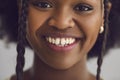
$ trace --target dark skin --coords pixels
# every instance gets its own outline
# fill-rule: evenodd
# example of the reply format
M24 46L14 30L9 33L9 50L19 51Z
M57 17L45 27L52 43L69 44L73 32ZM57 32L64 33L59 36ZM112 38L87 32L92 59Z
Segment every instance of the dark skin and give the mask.
M28 41L33 49L35 53L34 63L33 64L32 68L25 72L24 73L24 80L96 80L96 77L89 72L87 68L86 61L87 63L87 55L89 51L93 46L99 34L100 27L104 25L103 23L104 21L104 12L103 5L100 5L104 2L101 0L30 0L28 10L28 16L27 21L28 19L27 29L27 33L26 37ZM69 46L68 44L64 42L68 37ZM55 40L50 43L50 40L51 38ZM72 38L73 43L69 40ZM56 44L58 39L58 42L60 45ZM14 76L11 80L15 80ZM59 43L60 39L61 43Z

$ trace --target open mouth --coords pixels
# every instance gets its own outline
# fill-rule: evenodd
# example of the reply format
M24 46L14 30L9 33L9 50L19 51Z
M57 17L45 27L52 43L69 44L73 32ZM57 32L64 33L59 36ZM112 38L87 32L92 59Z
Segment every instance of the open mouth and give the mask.
M78 47L81 42L83 38L83 36L75 35L71 34L71 36L69 32L69 35L67 32L66 34L60 33L51 33L47 34L49 33L45 34L46 33L43 34L38 36L42 38L43 42L47 49L48 48L50 50L57 51L58 52L62 52L60 51L64 52L72 50L73 50L77 45Z
M52 37L54 36L50 37L52 36L46 36L44 37L45 43L48 47L54 51L60 52L58 51L62 52L61 51L67 52L65 51L69 51L75 48L75 46L79 43L80 39L79 38L67 37L60 37L56 36L58 37Z
M50 37L45 37L46 41L51 44L59 47L65 47L71 45L76 42L76 39L71 37L67 38L55 37L56 38L52 37L48 36Z

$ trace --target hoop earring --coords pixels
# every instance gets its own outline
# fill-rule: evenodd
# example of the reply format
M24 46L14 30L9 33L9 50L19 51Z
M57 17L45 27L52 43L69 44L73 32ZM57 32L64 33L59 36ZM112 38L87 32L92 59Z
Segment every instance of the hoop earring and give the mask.
M99 34L100 32L100 34L104 32L104 27L102 25L100 28Z

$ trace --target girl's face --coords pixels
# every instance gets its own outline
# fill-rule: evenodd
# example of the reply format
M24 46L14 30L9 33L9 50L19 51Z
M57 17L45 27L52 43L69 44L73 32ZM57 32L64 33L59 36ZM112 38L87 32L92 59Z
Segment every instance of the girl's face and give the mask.
M30 0L28 10L28 16L27 35L27 39L35 52L43 62L56 69L66 69L71 67L77 63L81 61L85 58L87 54L93 46L96 40L99 33L99 30L102 25L103 21L103 17L102 0Z

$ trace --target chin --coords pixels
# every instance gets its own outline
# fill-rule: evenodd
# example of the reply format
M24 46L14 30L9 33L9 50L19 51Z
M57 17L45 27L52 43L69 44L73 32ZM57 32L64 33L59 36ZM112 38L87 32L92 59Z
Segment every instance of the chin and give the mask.
M63 61L55 62L44 61L44 62L48 67L58 70L66 70L71 68L78 62L76 61L70 62L72 61L67 62Z

